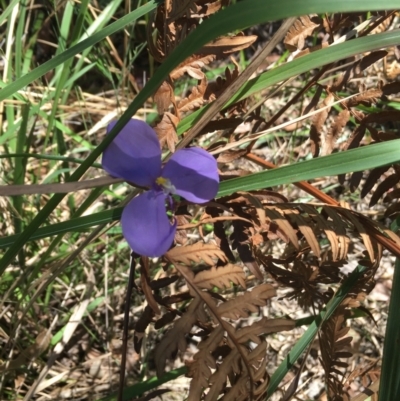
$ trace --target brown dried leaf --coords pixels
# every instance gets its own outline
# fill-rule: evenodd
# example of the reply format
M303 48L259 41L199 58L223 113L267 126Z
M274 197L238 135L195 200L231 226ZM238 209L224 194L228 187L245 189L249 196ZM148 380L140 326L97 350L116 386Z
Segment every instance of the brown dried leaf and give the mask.
M229 163L243 156L248 152L247 149L242 149L244 150L235 150L223 152L218 155L217 160L220 163Z
M322 43L305 49L295 55L294 60L303 56L319 50L329 47L329 43L328 42L324 42Z
M157 302L154 298L154 294L150 285L150 278L148 274L149 268L149 261L147 257L143 257L140 259L141 269L141 273L140 277L141 283L141 288L145 296L146 300L148 304L152 309L156 315L162 315L160 310Z
M308 244L310 245L311 249L318 258L320 257L320 248L319 243L314 233L315 229L310 223L312 222L308 221L296 211L292 209L291 213L285 213L286 216L294 221L298 227L300 231L304 236Z
M400 188L397 188L385 195L384 202L390 202L394 200L396 200L396 204L399 197L400 199Z
M334 92L340 91L351 79L361 76L362 72L376 62L387 55L388 51L380 50L379 51L373 52L364 57L350 65L346 70L333 84L330 88L331 91Z
M154 101L156 104L158 114L161 115L166 111L167 111L171 103L174 102L174 94L173 89L169 82L165 81L164 81L160 87L158 89L154 96Z
M211 375L211 369L216 369L216 362L212 354L212 353L217 347L223 338L224 332L220 326L213 330L206 340L201 341L198 345L199 351L193 356L193 361L189 363L188 370L189 370L187 375L192 378L190 385L190 389L188 401L196 401L200 400L204 389L209 387L209 379Z
M345 326L344 307L339 307L334 315L322 325L320 336L320 345L322 365L325 371L325 376L328 389L328 393L330 397L339 400L347 400L343 384L343 380L341 380L336 376L344 374L336 367L345 368L349 365L345 362L340 361L340 359L349 357L353 354L347 351L352 339L351 337L344 337L348 332L350 328Z
M344 208L343 209L342 207L341 212L349 221L351 221L355 228L359 233L362 239L367 251L371 261L374 262L375 260L375 253L373 243L371 238L368 234L366 228L362 225L360 221L357 217L353 215L351 211Z
M389 111L383 111L375 113L371 113L366 116L362 121L361 123L364 124L376 123L383 124L390 122L396 121L400 121L400 111L396 110L391 110Z
M218 312L221 317L229 318L235 320L248 317L250 313L256 313L259 311L259 307L266 305L268 299L276 295L276 290L269 284L262 284L257 286L252 290L244 293L244 295L239 296L222 303L218 307Z
M141 347L144 336L144 334L149 324L151 323L154 316L155 315L153 309L148 305L147 304L144 310L136 324L135 328L134 339L134 348L136 352L136 353L140 354Z
M335 142L341 133L342 133L343 129L349 120L350 118L350 111L347 109L343 109L338 115L335 119L330 129L325 137L325 140L321 151L321 155L327 155L331 154L334 148Z
M315 94L313 96L310 102L304 109L302 113L302 115L308 114L316 108L319 102L324 89L321 85L318 85L316 88Z
M165 7L167 11L168 15L168 21L169 23L181 17L185 14L191 15L193 11L196 12L197 8L194 0L166 0Z
M176 247L172 249L166 253L165 257L173 263L182 263L190 266L191 262L197 262L203 261L211 266L215 264L215 259L219 259L227 263L227 259L225 253L217 246L213 244L204 244L203 242L199 242L192 245L185 246L181 247Z
M343 219L337 212L334 208L330 207L323 207L324 211L332 220L332 228L333 226L336 234L339 246L339 251L337 257L338 260L343 260L347 257L350 240L346 234L347 223Z
M163 147L166 143L169 150L173 153L175 150L175 144L178 142L177 129L180 119L176 116L169 112L165 112L161 121L154 128L155 132L156 132L160 142L160 146Z
M294 229L284 216L281 215L278 210L273 210L272 208L268 207L269 208L265 208L265 210L267 215L272 221L278 225L279 229L283 231L287 236L289 240L297 250L299 247L296 230Z
M311 123L310 132L311 149L313 157L317 157L320 152L320 138L323 126L329 114L330 107L328 107L317 114L313 116ZM328 95L321 104L321 108L326 106L330 106L334 102L333 94L329 93Z
M216 81L208 83L207 88L203 98L212 100L219 96L239 75L239 71L237 65L235 65L235 69L232 71L227 67L225 70L225 79L220 77L217 78Z
M296 322L290 319L272 319L265 317L249 326L241 328L236 331L236 340L242 344L248 341L252 341L258 344L262 343L259 336L284 331L292 330L295 326Z
M49 347L51 338L51 332L46 329L42 329L39 333L35 340L35 342L26 348L22 350L20 354L16 358L12 360L7 364L0 366L0 372L14 370L18 369L24 365L28 365L28 364L36 359Z
M393 173L384 179L378 186L374 192L370 200L369 206L371 207L375 205L382 196L388 191L396 186L396 184L400 182L400 178L398 174L397 173Z
M253 392L254 398L259 400L265 398L266 394L266 390L269 383L269 376L266 370L268 361L268 358L265 358L266 350L268 343L264 341L247 354L248 363L252 370L252 378L254 383ZM248 388L249 384L249 378L247 374L242 374L245 372L240 372L241 376L234 383L227 394L224 394L223 401L245 401L249 400L249 392Z
M339 253L339 245L337 237L335 231L329 224L312 206L304 204L302 207L305 212L316 222L319 229L323 230L327 237L330 243L331 247L332 257L333 261L337 261Z
M209 384L210 388L204 401L215 401L218 399L226 384L226 379L236 367L241 359L241 356L236 348L230 351L230 352L223 360L218 366L218 369L210 376L209 380Z
M177 314L177 312L173 310L171 310L163 315L162 317L155 322L154 327L157 330L171 323L175 318Z
M397 132L390 131L384 130L386 131L379 131L374 129L373 127L369 126L368 128L371 134L371 138L375 141L378 142L382 142L391 140L398 139L398 135Z
M390 96L391 95L400 93L400 82L393 82L388 84L387 84L382 87L383 94L386 96ZM399 73L400 75L400 70Z
M326 18L323 19L323 25L326 31L333 34L344 28L348 28L353 27L354 23L358 24L359 22L360 13L335 13L330 19Z
M354 107L359 105L370 106L375 103L381 98L383 94L383 90L378 88L374 88L366 91L354 97L353 97L346 102L347 107Z
M215 13L216 12L222 8L222 6L226 5L227 1L226 0L220 1L219 0L215 1L209 2L205 4L201 4L197 5L197 11L196 13L191 15L193 19L194 18L203 18Z
M389 170L390 166L382 166L384 167L379 167L372 170L367 178L365 182L362 190L360 195L362 199L363 198L371 191L373 187L377 182L380 177L387 171Z
M173 326L162 338L160 342L156 347L154 352L156 366L157 376L160 377L164 374L165 364L166 366L166 360L172 358L172 357L178 349L183 353L186 349L186 334L189 333L193 326L197 322L198 316L198 310L204 303L198 298L194 298L190 304L187 310L179 319L175 320Z
M200 288L208 289L211 290L214 286L222 289L231 287L231 282L246 288L245 275L242 267L232 264L226 264L228 265L217 267L213 267L209 270L204 270L194 275L192 282Z
M209 54L214 55L218 58L226 57L227 54L239 51L244 49L252 45L257 39L257 35L252 35L246 36L242 33L235 36L231 36L221 37L214 40L203 47L199 52L199 54Z
M207 86L207 80L204 76L199 85L192 88L191 93L189 96L183 99L179 102L177 106L180 112L185 112L196 109L202 106L206 101L204 98L204 94Z
M312 15L311 18L308 16L301 16L293 25L289 30L284 40L284 43L287 50L293 52L299 49L303 49L305 42L305 38L311 35L315 29L321 25L321 21L316 15Z
M346 144L345 149L346 150L357 148L365 134L366 130L366 126L364 125L358 125L354 131L352 133Z
M183 62L170 73L171 80L176 80L182 76L186 73L192 77L196 79L201 80L205 78L204 74L201 70L201 68L208 64L214 60L215 60L215 55L211 54L207 54L203 55L197 54L199 55L194 55L190 57Z

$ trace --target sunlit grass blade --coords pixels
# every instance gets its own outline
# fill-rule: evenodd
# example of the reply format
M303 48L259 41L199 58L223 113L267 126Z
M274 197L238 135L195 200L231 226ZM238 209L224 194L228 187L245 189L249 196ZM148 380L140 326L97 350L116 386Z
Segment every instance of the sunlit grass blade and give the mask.
M19 90L28 85L71 58L116 32L122 29L129 24L156 8L158 4L163 2L158 0L150 0L149 2L121 18L100 31L95 33L91 36L68 49L59 55L44 63L32 71L15 81L4 87L0 92L0 100L3 100L15 94Z
M137 384L130 386L125 386L123 394L123 400L130 400L134 398L138 397L151 390L154 389L163 384L169 382L186 373L187 369L186 367L180 367L180 368L172 370L164 374L161 378L153 377L147 380ZM100 401L117 401L117 394L114 394L101 399Z
M386 401L396 400L400 399L400 322L399 318L400 292L400 260L397 257L394 271L387 323L383 352L382 369L382 373L380 379L379 400Z
M337 175L357 171L362 171L386 164L400 161L400 139L392 141L351 150L297 163L287 166L221 182L217 197L227 196L237 191L243 191L258 190L270 187L298 182L316 178ZM38 230L33 234L31 239L37 239L72 231L79 230L100 224L118 220L123 208L114 209L52 225ZM19 239L17 235L0 239L0 248L8 247Z
M72 219L64 222L53 224L47 227L42 227L33 234L30 239L33 240L44 238L69 232L76 232L98 225L111 222L120 219L123 208L114 208L87 216ZM0 238L0 248L5 248L11 246L19 237L19 235L11 235L11 236Z
M245 99L256 93L266 89L290 78L330 63L359 54L393 46L400 42L400 29L355 39L347 42L316 51L270 70L263 73L247 82L223 107L228 107L228 106ZM186 132L205 111L210 105L197 110L186 117L179 123L178 130L178 135Z
M229 195L237 191L247 191L288 184L320 177L324 177L343 174L351 172L368 170L376 167L393 163L400 161L400 139L392 141L376 144L360 148L334 154L278 168L273 170L265 171L225 181L221 183L218 196L224 196Z

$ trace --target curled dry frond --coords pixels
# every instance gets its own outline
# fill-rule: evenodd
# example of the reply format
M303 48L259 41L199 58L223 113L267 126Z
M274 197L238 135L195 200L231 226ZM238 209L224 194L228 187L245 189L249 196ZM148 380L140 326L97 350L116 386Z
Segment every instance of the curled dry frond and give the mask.
M341 360L351 357L350 346L353 337L346 336L351 327L346 327L345 322L345 309L341 306L331 318L323 324L320 333L321 361L324 369L329 398L339 401L348 401L349 397L344 388L343 382L340 378L344 373L344 369L348 368L348 364Z
M182 263L188 265L192 262L199 262L203 261L211 266L215 264L215 259L219 259L226 262L227 260L225 255L217 245L211 244L206 244L199 242L192 245L188 245L184 247L176 247L167 252L165 256L171 263Z
M292 52L303 49L305 45L305 39L313 33L321 24L321 21L315 14L310 16L304 16L300 17L293 25L288 32L284 40L284 42L286 49Z
M204 321L203 302L200 298L195 298L190 304L186 312L178 319L174 322L172 328L165 334L160 342L155 349L155 359L157 370L157 374L160 378L164 374L164 370L167 358L169 359L179 350L182 352L186 350L186 335L191 331L193 326L199 321Z

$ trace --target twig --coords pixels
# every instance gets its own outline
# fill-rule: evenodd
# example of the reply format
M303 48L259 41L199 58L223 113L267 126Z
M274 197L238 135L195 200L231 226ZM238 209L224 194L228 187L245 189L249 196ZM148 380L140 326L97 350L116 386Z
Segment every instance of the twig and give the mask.
M126 299L125 304L124 319L122 343L121 365L120 368L120 378L117 401L123 401L123 393L125 378L126 357L127 353L128 341L129 317L130 307L130 303L134 281L134 270L133 266L135 262L133 255L131 255L129 278Z

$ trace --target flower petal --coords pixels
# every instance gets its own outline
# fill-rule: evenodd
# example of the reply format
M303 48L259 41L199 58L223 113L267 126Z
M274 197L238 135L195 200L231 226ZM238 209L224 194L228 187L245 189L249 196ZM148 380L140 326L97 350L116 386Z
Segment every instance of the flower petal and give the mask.
M161 175L161 150L159 141L155 132L149 125L142 121L135 119L129 121L103 153L102 162L103 168L112 176L121 178L134 183L140 186L151 186L155 179ZM107 130L108 134L115 125L116 121L109 123Z
M124 209L122 214L121 221L123 234L128 243L133 251L141 255L152 257L157 257L162 255L169 249L173 242L176 230L176 221L172 226L166 213L165 203L166 195L161 191L155 191L151 190L141 194L133 199Z
M215 197L218 191L219 183L217 164L216 160L206 151L200 148L188 148L177 151L166 164L162 172L162 177L169 179L176 190L177 194L183 197L187 200L194 203L204 203Z

